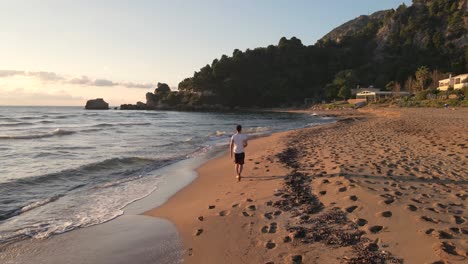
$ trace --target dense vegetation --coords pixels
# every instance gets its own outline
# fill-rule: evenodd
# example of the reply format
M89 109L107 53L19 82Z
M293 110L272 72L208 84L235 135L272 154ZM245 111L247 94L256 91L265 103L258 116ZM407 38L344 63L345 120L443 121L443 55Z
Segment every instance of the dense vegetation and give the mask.
M467 27L463 20L467 17L466 4L464 0L414 0L412 6L400 5L397 9L378 12L374 15L358 17L356 21L364 21L366 25L348 22L345 29L335 29L341 34L329 34L314 45L306 46L297 38L281 38L278 44L244 51L235 49L231 56L224 55L203 67L192 76L180 82L177 93L158 88L154 93L147 94L148 107L186 105L221 105L229 107L271 107L302 104L305 98L318 101L337 98L348 98L352 95L350 89L359 85L363 87L370 85L381 88L408 90L423 90L427 88L445 73L459 74L468 71ZM425 81L421 83L415 73L423 68Z

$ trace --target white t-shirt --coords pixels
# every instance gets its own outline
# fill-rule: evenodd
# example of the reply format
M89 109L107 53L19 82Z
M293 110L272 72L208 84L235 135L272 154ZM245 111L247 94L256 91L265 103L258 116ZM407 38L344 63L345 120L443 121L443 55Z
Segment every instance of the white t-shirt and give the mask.
M244 145L247 140L247 135L237 133L233 135L231 139L232 140L234 145L233 150L234 153L243 153L244 151Z

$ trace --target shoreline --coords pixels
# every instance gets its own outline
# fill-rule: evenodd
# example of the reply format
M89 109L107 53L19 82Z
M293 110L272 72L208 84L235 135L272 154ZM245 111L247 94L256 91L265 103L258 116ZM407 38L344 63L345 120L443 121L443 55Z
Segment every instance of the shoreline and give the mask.
M220 155L219 146L215 146L212 150L202 155L183 160L157 170L159 174L166 174L170 175L157 190L144 197L129 204L122 208L123 214L106 222L57 234L43 240L31 239L26 239L3 245L0 249L0 259L6 263L27 263L29 259L37 259L47 263L77 263L77 256L81 256L82 261L91 263L98 260L101 264L105 260L105 256L109 251L116 250L121 252L120 257L124 262L136 252L146 253L141 257L134 259L139 263L151 263L149 256L154 256L153 252L161 252L162 248L158 245L147 246L142 243L150 238L170 237L169 246L166 242L164 247L171 249L170 256L176 256L180 250L180 243L178 234L173 224L165 220L141 215L145 211L165 203L167 199L186 186L197 177L195 169L208 160ZM120 229L127 230L132 229L129 235L138 247L144 248L149 251L142 252L137 248L124 248L122 244L125 239L119 235ZM98 234L107 233L116 233L112 235L106 235L109 239L115 242L115 247L104 242L98 237L92 235L93 231ZM152 232L143 236L140 242L135 234L140 234L146 227L155 230L164 230L164 233ZM78 247L73 256L59 255L59 250L68 251L74 246ZM157 258L165 263L178 263L177 259ZM271 134L255 135L253 140L266 137ZM44 254L39 252L52 252L58 252L54 254ZM94 248L88 247L87 244L96 246ZM129 219L133 219L134 228ZM97 245L94 241L100 241ZM103 243L103 249L99 244ZM17 258L20 253L21 258Z
M435 158L442 160L437 177L420 168L426 166L419 156L427 158L423 150L437 148L430 138L423 142L417 138L426 136L421 132L432 131L434 137L449 140L445 130L451 130L467 140L467 135L463 131L467 110L461 110L454 113L438 109L374 109L362 111L346 111L338 123L277 133L265 138L253 139L248 147L243 181L236 183L233 166L226 153L220 157L210 160L197 169L199 177L174 195L164 204L144 214L167 219L176 225L184 246L184 263L243 263L247 261L253 263L355 263L372 260L418 263L441 261L463 262L467 256L466 231L466 213L456 207L465 208L465 200L468 194L463 188L466 183L466 175L460 175L460 166L451 155L428 157L431 161ZM329 238L344 233L357 237L354 241L338 237L338 241L348 241L341 246ZM442 147L466 154L466 147L449 142ZM326 226L327 240L319 235L313 226L318 223ZM306 202L297 204L289 197L298 195L301 190L311 195L301 196ZM443 190L449 186L458 194L447 197ZM423 206L431 201L438 201L437 208ZM374 149L361 143L366 136ZM354 132L348 140L339 134ZM441 127L448 119L454 127ZM412 155L418 156L414 163L406 157ZM394 140L408 145L395 146ZM441 216L441 207L449 214ZM443 171L448 174L446 179L442 179ZM418 244L418 249L407 249ZM336 222L323 221L331 218Z

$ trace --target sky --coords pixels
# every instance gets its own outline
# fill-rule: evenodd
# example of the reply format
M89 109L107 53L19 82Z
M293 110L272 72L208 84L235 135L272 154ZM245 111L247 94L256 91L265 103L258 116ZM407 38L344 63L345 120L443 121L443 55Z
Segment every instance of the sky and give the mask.
M281 37L297 37L306 45L311 45L334 28L360 15L367 15L379 10L395 8L402 3L410 5L411 0L204 0L173 0L169 1L117 0L0 0L0 105L84 105L87 99L103 98L113 106L145 100L145 93L154 91L157 82L168 83L174 91L181 80L192 76L194 72L224 54L231 55L234 49L244 50L248 48L263 47L277 43Z

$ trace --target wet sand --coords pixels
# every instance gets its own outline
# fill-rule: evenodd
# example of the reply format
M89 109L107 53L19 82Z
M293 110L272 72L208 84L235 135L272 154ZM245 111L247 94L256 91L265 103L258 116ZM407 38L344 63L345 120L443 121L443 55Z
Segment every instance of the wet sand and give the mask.
M124 215L109 222L53 236L47 239L28 239L9 245L0 248L0 264L66 264L70 263L83 264L124 264L129 263L150 264L154 263L169 264L179 264L182 255L179 237L173 224L165 220L139 215Z
M466 263L468 251L468 215L465 210L468 193L467 159L468 155L468 109L378 109L374 110L327 113L340 115L342 120L334 124L282 133L251 141L247 150L245 176L241 182L236 182L232 160L226 155L209 161L198 169L200 176L162 206L144 214L166 218L176 225L184 243L184 258L186 263L435 263Z

